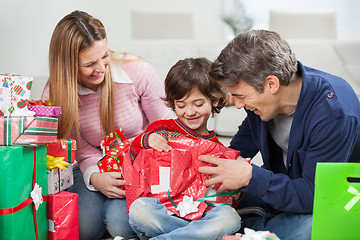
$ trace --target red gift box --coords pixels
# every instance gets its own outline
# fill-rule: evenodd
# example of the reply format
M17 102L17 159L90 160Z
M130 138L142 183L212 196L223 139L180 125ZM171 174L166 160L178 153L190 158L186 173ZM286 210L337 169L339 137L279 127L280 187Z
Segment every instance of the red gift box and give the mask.
M72 193L63 191L54 195L48 195L48 211L49 225L48 240L59 240L61 239L66 240L79 240L78 213L78 196L76 193Z
M121 179L123 179L123 173L122 169L124 157L130 147L131 143L129 140L127 140L123 134L123 129L117 129L105 137L101 144L104 153L104 157L97 162L98 167L101 173L106 172L118 172L122 173ZM121 185L120 188L125 189L125 185ZM111 147L112 143L114 145L115 142L115 146Z
M77 150L76 141L72 139L57 139L56 143L47 145L47 155L49 155L55 157L64 157L64 161L68 162L69 163L74 163L75 157L75 151Z
M128 209L134 200L140 197L149 197L158 198L163 205L170 211L181 216L172 202L178 205L183 200L184 196L193 197L193 201L203 199L209 189L203 185L204 181L210 179L211 175L199 174L198 168L209 164L198 160L199 156L204 155L211 155L222 158L231 159L236 159L239 155L239 151L233 150L216 143L203 139L194 140L186 137L180 137L167 141L172 148L169 152L160 152L153 149L145 149L140 152L132 165L129 154L125 156L124 165L124 175L126 183L126 200ZM203 213L207 209L207 205L204 201L200 201L197 212L189 213L183 217L187 219L195 220L200 219ZM226 204L232 204L232 195L222 196L218 195L205 201ZM213 187L214 191L219 187L219 183Z

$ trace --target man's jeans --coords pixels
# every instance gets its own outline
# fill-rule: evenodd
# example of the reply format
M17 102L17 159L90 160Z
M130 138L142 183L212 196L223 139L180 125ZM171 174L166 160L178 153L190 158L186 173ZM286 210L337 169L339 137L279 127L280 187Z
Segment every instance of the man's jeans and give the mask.
M263 208L266 213L263 217L258 216L254 216L247 218L242 218L242 229L245 227L253 229L257 231L269 231L276 234L281 240L306 240L311 239L312 223L312 214L303 214L284 212L280 212L276 211L269 205L265 203L258 197L252 194L245 193L243 198L237 208L239 209L244 207L257 206Z
M111 236L121 236L126 238L137 237L130 226L128 221L129 219L126 210L126 203L125 199L110 199L108 198L100 192L92 191L88 190L84 182L82 173L78 166L73 169L74 177L74 185L68 189L69 192L73 192L79 194L79 231L80 239L88 240L97 239L101 239L107 229Z
M158 199L150 198L139 198L133 202L129 210L129 214L130 224L141 239L146 239L149 237L154 237L150 239L184 240L197 239L211 240L212 239L221 239L222 236L232 234L240 228L240 218L235 209L227 205L218 206L206 212L200 220L189 221L174 215L168 215L166 207L162 205Z

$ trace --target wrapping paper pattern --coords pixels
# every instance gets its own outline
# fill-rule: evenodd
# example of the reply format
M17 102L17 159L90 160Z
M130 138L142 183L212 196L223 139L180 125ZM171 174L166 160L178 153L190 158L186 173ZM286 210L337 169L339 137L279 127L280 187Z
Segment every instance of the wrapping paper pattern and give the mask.
M55 106L27 106L28 110L35 112L34 116L46 116L51 117L60 116L61 114L61 107Z
M116 159L112 157L106 156L97 162L97 164L99 169L101 173L108 172L122 172L122 165L120 165L120 163L119 159Z
M72 139L57 139L55 144L48 144L47 151L47 155L49 155L55 157L65 157L64 161L68 162L69 163L74 163L75 159L75 154L77 149L76 140Z
M169 199L165 189L158 193L154 193L154 189L158 186L167 186L162 181L169 181L169 186L171 190L170 195L171 199L178 205L182 200L184 196L192 196L194 200L204 197L207 189L202 183L211 177L211 176L198 173L198 168L209 164L197 160L200 155L212 155L218 157L229 159L236 159L239 154L239 152L210 141L202 139L195 140L185 137L180 137L167 141L172 148L170 152L159 152L153 149L145 149L140 152L132 165L129 154L126 155L124 162L124 175L126 183L127 210L134 200L140 197L149 197L158 198L163 205L170 211L180 216L180 214L175 208ZM201 202L198 208L198 212L187 214L184 218L194 220L200 219L204 211L208 208L205 202ZM232 204L232 196L219 196L208 201L212 202ZM167 168L170 167L170 180L165 179L160 173L160 168ZM212 188L216 189L220 186L216 185Z
M0 145L10 146L11 145L38 145L42 144L55 143L57 138L58 119L50 117L43 117L10 116L6 117L0 117Z
M66 166L66 170L58 169L60 168L49 169L47 170L48 188L48 194L55 194L60 192L61 191L65 190L70 187L74 184L73 175L73 168L72 164L70 164Z
M102 148L104 153L104 157L97 162L97 165L101 173L106 172L119 172L122 174L121 179L123 179L123 164L124 158L129 149L132 143L124 137L122 129L117 129L105 137L101 144L101 148ZM125 185L120 185L119 187L125 191ZM117 141L117 143L114 147L110 147L110 145Z
M26 100L30 98L33 77L26 77L18 75L6 74L0 74L0 80L1 78L0 87L0 116L16 116L27 115Z
M49 195L48 200L48 206L49 228L49 232L48 239L51 240L79 240L78 213L78 196L76 193L72 193L63 191L54 195Z
M0 209L14 208L30 197L30 193L33 189L34 173L34 155L36 156L36 176L35 181L42 189L42 195L47 195L46 160L46 146L37 146L34 154L34 147L20 146L0 146L0 153L1 170L0 179ZM13 240L25 239L29 240L36 239L35 232L35 227L33 211L33 203L24 208L11 214L0 215L0 239ZM36 213L36 218L38 235L38 239L47 239L48 230L47 209L47 202L43 201Z

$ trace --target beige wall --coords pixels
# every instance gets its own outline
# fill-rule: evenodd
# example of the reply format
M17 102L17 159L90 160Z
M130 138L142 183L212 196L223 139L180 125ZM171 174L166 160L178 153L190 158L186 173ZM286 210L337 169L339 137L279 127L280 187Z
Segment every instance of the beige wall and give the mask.
M109 47L114 50L121 51L122 47L118 42L131 40L131 31L130 14L131 10L149 11L182 12L190 12L193 14L194 30L194 40L221 39L223 35L223 25L220 19L223 1L219 0L147 0L63 0L59 1L51 0L0 0L0 72L5 72L16 73L37 78L47 76L48 72L48 48L52 32L57 22L64 16L72 11L77 9L86 11L101 20L107 29L109 43Z

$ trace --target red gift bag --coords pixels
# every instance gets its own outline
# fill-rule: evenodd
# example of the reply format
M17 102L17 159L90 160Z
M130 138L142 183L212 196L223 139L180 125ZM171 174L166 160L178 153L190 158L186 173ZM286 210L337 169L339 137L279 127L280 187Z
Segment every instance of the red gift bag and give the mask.
M97 162L97 165L101 173L106 172L119 172L123 174L122 168L124 157L131 145L131 142L125 138L123 134L123 130L120 128L111 133L105 137L101 144L101 148L103 149L104 157ZM124 185L121 185L120 188L125 189ZM123 175L122 178L123 180Z
M153 149L145 149L140 152L132 165L129 154L125 156L124 165L124 175L126 183L126 190L127 210L134 200L140 197L149 197L158 198L163 205L170 211L180 216L180 212L175 209L183 200L185 196L194 198L192 200L198 200L204 197L209 189L203 185L203 182L211 177L210 175L200 174L197 169L208 164L198 160L199 156L204 155L211 155L222 158L231 159L236 159L239 155L239 151L233 150L216 143L203 139L196 140L185 137L180 137L167 141L172 148L169 152L160 152ZM197 212L189 213L183 217L187 219L195 220L200 219L202 215L207 208L207 204L203 201L200 201ZM224 196L218 195L210 199L205 200L209 202L228 204L232 204L232 196L226 195ZM214 191L220 186L214 185Z

